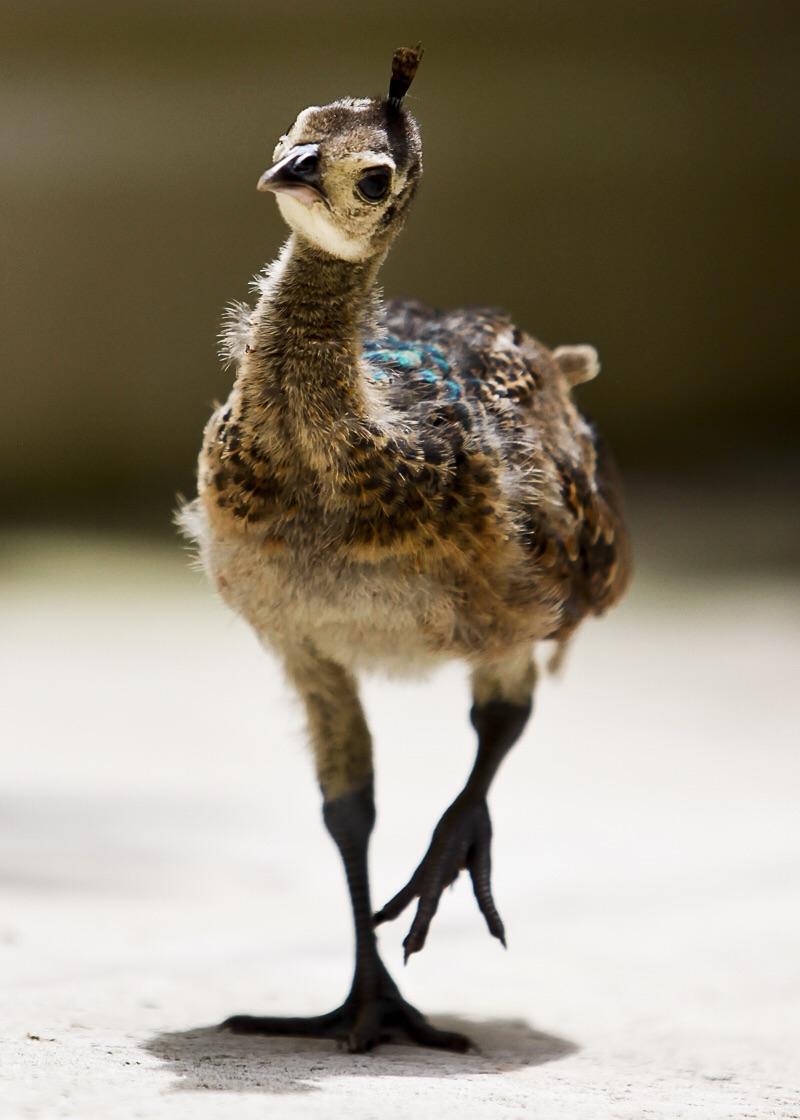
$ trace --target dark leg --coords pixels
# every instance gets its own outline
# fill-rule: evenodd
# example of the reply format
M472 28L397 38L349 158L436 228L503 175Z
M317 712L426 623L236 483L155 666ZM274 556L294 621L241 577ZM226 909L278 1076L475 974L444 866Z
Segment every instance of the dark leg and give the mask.
M417 897L419 902L410 930L404 941L405 960L424 946L430 925L444 889L456 879L463 868L469 872L478 906L492 935L506 945L504 926L496 907L491 890L491 844L492 830L486 798L500 763L521 734L530 715L532 690L535 676L529 657L522 667L518 660L504 666L477 672L474 677L474 701L470 718L478 734L478 748L473 768L463 789L441 818L434 831L428 850L409 881L374 917L375 925L394 919Z
M306 1018L234 1016L222 1025L238 1033L328 1038L341 1040L352 1053L368 1050L377 1044L400 1036L422 1045L464 1052L471 1046L466 1036L433 1028L418 1010L404 1000L379 957L372 921L367 866L367 846L375 815L371 783L367 787L324 803L323 814L326 825L342 856L349 889L355 929L355 969L351 989L343 1004L330 1013Z
M351 771L364 762L364 744L369 755L369 739L351 679L337 666L318 660L311 669L314 688L307 687L310 675L293 674L304 695L309 711L311 728L324 795L323 820L339 850L347 879L355 932L355 969L350 991L342 1005L327 1014L310 1017L260 1017L236 1015L222 1025L238 1033L327 1038L342 1041L352 1053L369 1050L378 1043L400 1037L425 1046L464 1052L471 1047L468 1039L459 1033L439 1030L431 1026L416 1008L404 1001L379 956L372 919L368 874L368 845L375 818L372 775L355 787L328 797L324 790L351 783L346 775L317 740L319 705L326 709L322 725L329 731L345 727L361 735L361 748L348 746ZM350 704L349 717L339 710L341 704ZM337 706L337 719L328 708L331 703Z

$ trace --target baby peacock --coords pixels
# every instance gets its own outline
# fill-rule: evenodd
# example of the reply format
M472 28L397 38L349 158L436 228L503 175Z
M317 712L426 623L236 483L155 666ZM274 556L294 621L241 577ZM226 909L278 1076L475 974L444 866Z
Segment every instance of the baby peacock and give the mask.
M504 929L490 890L491 825L486 798L495 773L529 718L536 675L533 644L552 638L562 647L584 616L601 613L621 596L630 573L627 539L611 460L571 400L572 387L597 373L597 355L590 346L561 347L552 353L495 310L436 311L415 302L382 303L376 283L380 268L404 221L422 171L419 130L402 102L422 56L418 48L395 51L388 98L344 99L304 110L279 142L258 189L275 192L280 212L292 231L277 260L258 280L256 307L235 306L224 331L224 352L237 369L233 391L206 427L199 465L199 495L180 515L185 530L197 543L204 568L224 599L280 658L305 707L323 801L323 818L344 863L355 929L355 971L349 995L334 1012L309 1018L235 1016L226 1025L239 1032L333 1038L360 1052L397 1035L423 1045L464 1051L470 1043L463 1035L435 1028L402 997L379 956L374 928L419 900L404 946L406 957L422 948L443 890L466 868L489 931L504 943ZM470 666L477 757L467 783L437 823L428 851L406 885L375 915L371 908L366 852L375 817L370 735L358 696L356 675L360 669L423 670L455 657Z

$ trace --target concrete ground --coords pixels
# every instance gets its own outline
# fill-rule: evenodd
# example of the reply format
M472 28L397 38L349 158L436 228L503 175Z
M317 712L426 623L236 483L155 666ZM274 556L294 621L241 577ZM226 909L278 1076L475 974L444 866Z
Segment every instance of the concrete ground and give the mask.
M5 1118L353 1118L699 1118L800 1118L800 765L798 761L800 612L795 588L776 580L659 581L645 570L626 605L579 636L562 680L543 683L535 719L498 778L491 800L495 829L495 893L510 935L507 954L488 936L464 881L445 897L424 952L402 969L400 946L409 915L381 933L382 949L408 997L439 1021L468 1029L482 1052L460 1057L395 1046L355 1058L323 1042L236 1038L212 1027L232 1011L310 1013L334 1006L349 983L351 941L342 873L324 830L298 712L276 669L244 627L224 611L176 551L118 541L18 538L6 542L0 559L0 674L4 751L0 808L1 1115ZM430 830L468 770L472 751L464 673L456 666L425 683L369 682L365 698L376 738L379 816L371 857L376 901L384 901L405 880L426 846Z

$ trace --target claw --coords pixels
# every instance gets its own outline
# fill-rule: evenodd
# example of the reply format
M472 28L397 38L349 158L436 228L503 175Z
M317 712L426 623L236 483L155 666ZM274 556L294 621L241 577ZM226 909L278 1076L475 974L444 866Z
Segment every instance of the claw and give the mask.
M502 943L503 947L507 948L504 925L495 904L491 889L491 857L488 840L485 845L476 845L471 849L468 868L472 882L474 894L480 910L483 915L490 933Z
M431 922L436 912L444 889L453 883L463 869L467 869L470 875L476 900L491 935L506 946L504 926L496 907L491 890L491 825L485 800L468 800L463 794L448 809L436 827L428 850L409 881L373 918L375 925L395 918L416 898L420 898L417 910L408 933L403 943L405 964L411 955L424 947Z
M405 957L406 963L411 953L418 952L424 947L431 922L438 908L439 900L446 884L434 882L434 886L421 895L419 904L409 932L404 941Z
M419 873L419 868L414 874L408 884L404 887L379 911L374 914L373 922L376 926L384 922L398 917L418 893L417 881Z

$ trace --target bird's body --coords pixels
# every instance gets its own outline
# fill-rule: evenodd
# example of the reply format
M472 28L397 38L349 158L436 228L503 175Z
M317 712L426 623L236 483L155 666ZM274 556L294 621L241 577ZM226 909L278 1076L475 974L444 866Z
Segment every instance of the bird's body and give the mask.
M198 498L181 513L184 526L197 541L204 566L223 597L283 659L289 678L305 700L329 829L343 853L353 900L357 939L356 979L344 1008L315 1020L236 1020L239 1029L284 1033L344 1033L354 1050L370 1046L384 1034L364 1020L393 1018L410 1035L435 1046L449 1043L403 1002L380 962L366 915L366 845L372 818L370 739L357 694L356 673L366 669L418 673L445 659L460 659L473 670L473 723L479 732L479 752L472 778L438 826L426 861L377 919L393 917L416 895L421 901L406 951L421 949L443 885L467 866L490 931L504 937L489 886L489 824L485 795L499 761L525 725L535 679L532 646L544 638L564 643L584 616L601 612L623 593L629 570L627 539L610 461L572 401L572 386L596 373L596 354L587 346L548 351L499 312L484 309L440 313L415 303L381 304L375 279L419 176L419 142L414 123L392 102L369 100L306 110L279 145L269 180L294 231L276 263L258 281L255 308L236 306L226 326L223 348L237 370L232 394L207 425L200 460ZM355 159L357 188L346 177Z
M381 307L355 340L347 376L362 382L365 407L360 416L331 418L323 461L317 447L304 456L303 439L288 425L246 422L253 405L248 389L250 367L259 367L258 310L237 320L231 332L237 343L242 382L209 424L201 461L199 501L188 516L208 568L225 599L252 624L266 643L279 647L305 636L325 655L354 670L383 667L399 673L414 672L438 660L458 657L475 664L542 639L565 640L586 613L599 613L619 596L627 575L627 552L612 478L598 457L594 433L572 403L570 378L544 346L519 331L501 311L476 309L441 314L412 302ZM282 385L256 372L261 409L283 413ZM314 412L313 389L300 386L310 397L304 408Z

